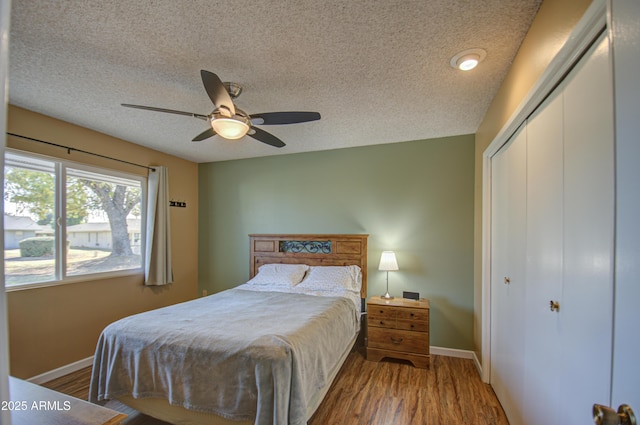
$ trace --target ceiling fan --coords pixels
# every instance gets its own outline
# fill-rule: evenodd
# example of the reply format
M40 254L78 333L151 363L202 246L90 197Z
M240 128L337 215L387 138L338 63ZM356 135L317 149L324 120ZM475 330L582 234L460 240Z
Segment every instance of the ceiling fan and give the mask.
M241 94L242 87L235 83L223 83L217 75L209 71L201 70L201 76L205 89L215 108L209 115L147 106L128 104L120 104L126 107L189 116L207 121L209 121L210 127L192 139L192 141L201 141L212 137L216 134L226 139L235 140L247 135L263 143L280 148L286 144L273 135L255 126L256 125L275 125L299 123L319 120L322 116L317 112L303 112L299 111L285 112L269 112L249 115L235 106L233 100Z

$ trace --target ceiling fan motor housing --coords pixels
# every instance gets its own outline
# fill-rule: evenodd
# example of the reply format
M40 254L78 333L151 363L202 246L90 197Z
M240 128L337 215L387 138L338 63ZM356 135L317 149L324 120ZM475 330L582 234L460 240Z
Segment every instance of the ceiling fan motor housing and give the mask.
M241 85L233 82L223 82L223 84L225 88L229 94L233 99L237 98L242 92L243 88Z

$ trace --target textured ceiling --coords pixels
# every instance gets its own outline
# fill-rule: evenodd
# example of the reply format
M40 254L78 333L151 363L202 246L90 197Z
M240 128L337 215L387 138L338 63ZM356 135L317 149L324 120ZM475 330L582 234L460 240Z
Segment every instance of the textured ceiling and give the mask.
M349 0L290 0L234 1L206 0L13 0L11 17L9 99L12 104L190 160L205 162L434 138L475 132L502 80L538 8L541 0ZM235 103L248 113L300 110L321 112L322 120L309 123L261 127L282 139L288 145L278 150L247 137L235 142L215 137L196 144L190 140L205 129L208 123L190 117L123 108L122 102L208 114L214 109L200 80L200 69L212 71L224 81L240 83L245 89ZM450 68L450 58L462 50L479 47L487 51L486 59L474 71L464 72Z

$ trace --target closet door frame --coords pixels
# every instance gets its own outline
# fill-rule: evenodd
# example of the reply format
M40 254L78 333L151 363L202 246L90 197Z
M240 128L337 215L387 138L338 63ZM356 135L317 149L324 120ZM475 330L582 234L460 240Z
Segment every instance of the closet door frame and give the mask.
M594 0L565 43L504 126L484 152L482 160L483 175L482 212L482 323L481 328L482 332L480 373L483 381L489 384L491 375L491 286L491 237L492 233L491 222L491 192L492 182L491 175L492 157L506 144L519 128L561 81L603 32L608 30L607 20L607 0Z

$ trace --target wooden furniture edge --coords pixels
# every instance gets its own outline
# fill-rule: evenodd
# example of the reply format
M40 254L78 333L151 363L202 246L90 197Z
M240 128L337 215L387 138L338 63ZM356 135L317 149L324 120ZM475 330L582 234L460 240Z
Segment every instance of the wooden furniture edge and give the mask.
M127 414L111 409L35 384L13 377L9 378L11 400L7 403L12 403L11 422L15 425L29 425L39 423L45 423L53 425L74 424L99 425L117 425L127 418Z
M367 353L366 357L368 361L378 362L387 357L397 359L406 360L412 363L415 367L420 368L429 368L430 364L430 355L424 355L401 352L393 352L393 355L390 354L388 350L367 347L366 349Z
M381 297L383 296L373 296L368 299L367 304L376 305L390 305L394 307L405 308L425 308L430 309L430 300L425 298L420 298L417 300L395 297L389 301Z

